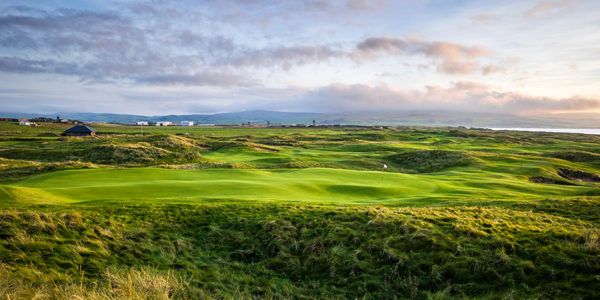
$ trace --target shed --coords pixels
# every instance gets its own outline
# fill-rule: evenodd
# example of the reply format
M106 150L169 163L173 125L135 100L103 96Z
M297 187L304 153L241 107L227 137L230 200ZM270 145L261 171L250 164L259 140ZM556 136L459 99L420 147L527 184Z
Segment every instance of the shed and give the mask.
M85 125L76 125L64 131L63 132L62 136L95 136L96 130L93 129Z
M156 122L156 126L171 126L172 124L172 122L168 121L158 121L160 122Z

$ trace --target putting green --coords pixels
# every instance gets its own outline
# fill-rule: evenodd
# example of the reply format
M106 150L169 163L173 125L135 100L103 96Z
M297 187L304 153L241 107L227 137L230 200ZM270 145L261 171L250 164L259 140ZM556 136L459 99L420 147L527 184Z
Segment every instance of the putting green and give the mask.
M120 202L141 201L172 202L212 200L293 201L345 204L400 204L404 201L427 201L447 199L479 200L486 199L538 199L550 196L564 196L582 194L591 188L583 187L532 184L523 178L506 175L453 171L429 175L416 175L399 173L316 168L306 169L219 169L183 170L152 168L130 168L126 169L85 169L58 171L35 176L13 184L0 186L0 198L2 202L34 202L47 203L58 202L69 203L93 201L116 201Z

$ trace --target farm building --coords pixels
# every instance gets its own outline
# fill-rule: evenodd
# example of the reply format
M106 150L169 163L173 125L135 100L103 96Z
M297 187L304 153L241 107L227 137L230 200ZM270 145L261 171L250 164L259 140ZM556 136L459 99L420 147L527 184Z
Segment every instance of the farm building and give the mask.
M95 136L96 130L93 129L85 125L77 125L68 129L63 132L62 136Z
M146 121L139 121L135 123L138 125L141 126L147 126L150 124Z
M172 122L166 121L158 121L160 122L156 122L156 126L171 126L172 124Z
M192 121L181 121L180 124L182 126L194 126L194 122Z

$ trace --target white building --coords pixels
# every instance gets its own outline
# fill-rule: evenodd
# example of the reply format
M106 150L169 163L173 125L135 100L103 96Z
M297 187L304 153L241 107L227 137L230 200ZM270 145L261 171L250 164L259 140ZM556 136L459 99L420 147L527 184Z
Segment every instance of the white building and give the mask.
M19 125L30 126L35 126L35 123L31 122L28 120L21 120L19 123Z
M181 126L194 126L194 122L192 121L182 121L180 122Z
M166 121L160 121L156 123L156 126L171 126L172 124L172 122Z
M139 121L135 123L138 125L141 126L147 126L150 124L146 121Z

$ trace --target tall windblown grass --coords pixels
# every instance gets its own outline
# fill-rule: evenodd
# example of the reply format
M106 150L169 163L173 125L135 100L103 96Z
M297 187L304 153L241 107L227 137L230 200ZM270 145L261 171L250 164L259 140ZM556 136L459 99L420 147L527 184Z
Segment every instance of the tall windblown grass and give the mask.
M160 271L154 268L106 269L100 278L91 282L83 280L84 272L80 273L81 278L73 278L68 282L44 282L43 271L34 270L38 280L26 280L13 276L6 265L0 265L0 294L6 299L157 299L188 298L185 292L189 281L169 271Z

